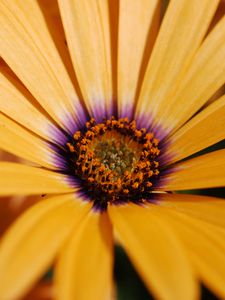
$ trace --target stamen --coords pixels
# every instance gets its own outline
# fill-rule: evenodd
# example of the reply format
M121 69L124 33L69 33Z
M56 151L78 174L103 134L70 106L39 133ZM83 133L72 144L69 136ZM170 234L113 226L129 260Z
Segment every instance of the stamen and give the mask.
M84 188L97 206L107 207L108 202L120 202L135 201L133 202L143 201L152 191L153 182L159 173L159 162L156 160L160 152L158 148L158 141L152 133L147 132L145 128L137 129L135 121L129 122L128 118L124 118L117 120L113 117L109 119L105 120L101 123L97 124L93 118L86 122L86 127L84 131L79 131L75 132L73 139L66 144L69 153L72 158L74 176L80 179Z

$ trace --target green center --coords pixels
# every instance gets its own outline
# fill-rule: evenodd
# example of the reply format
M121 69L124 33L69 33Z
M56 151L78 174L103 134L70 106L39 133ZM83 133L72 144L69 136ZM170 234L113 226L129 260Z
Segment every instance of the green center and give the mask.
M101 163L103 163L106 168L111 170L121 175L126 171L131 171L135 162L136 162L136 157L134 151L128 147L128 145L123 141L119 141L116 139L112 138L108 141L103 141L98 143L95 148L94 151L95 156L99 159Z

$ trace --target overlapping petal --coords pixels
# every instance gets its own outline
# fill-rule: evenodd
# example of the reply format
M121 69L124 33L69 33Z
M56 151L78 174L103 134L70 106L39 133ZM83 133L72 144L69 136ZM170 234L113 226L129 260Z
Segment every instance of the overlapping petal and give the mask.
M109 209L109 213L119 237L120 242L127 252L148 287L155 297L165 300L184 299L196 299L198 292L197 284L182 246L166 222L159 217L151 213L151 210L145 207L130 205L120 207L112 206Z
M63 193L70 192L74 191L74 188L70 187L67 181L67 178L59 173L35 167L27 166L22 164L7 162L0 162L0 172L1 176L0 187L0 196L13 195L29 195L52 193Z
M180 240L184 243L191 261L196 273L206 286L207 286L223 300L225 297L225 271L224 267L225 261L225 242L224 244L225 236L225 232L224 228L219 228L216 226L195 218L192 218L182 213L178 213L170 209L155 206L154 211L158 213L156 214L170 223L174 231L178 236Z
M200 109L202 105L206 103L209 98L214 95L217 91L225 83L225 64L224 60L225 52L225 16L221 20L210 33L204 41L192 60L191 64L176 90L176 92L171 98L167 100L170 105L164 105L163 112L161 118L165 120L168 125L173 130L184 124L188 119Z
M222 97L203 110L199 113L168 139L168 147L165 153L166 156L169 155L170 159L169 163L175 162L195 153L224 139L225 139L225 96Z
M214 197L209 197L197 195L187 194L161 194L158 198L157 202L160 206L165 207L171 208L171 210L181 212L185 214L211 223L225 228L225 200Z
M70 52L76 74L78 79L79 85L89 111L91 115L101 121L103 115L111 116L113 111L112 86L111 46L110 43L109 13L108 1L103 1L85 0L81 1L71 0L60 0L59 5Z
M162 179L158 188L160 190L168 191L171 190L182 190L203 188L222 187L225 185L225 159L224 161L225 154L225 150L222 149L184 161L177 164L175 166L168 170L167 175L162 176Z
M178 103L174 100L174 94L181 80L201 43L203 38L207 31L208 27L218 5L219 1L213 1L209 0L200 2L193 0L190 1L183 0L179 1L170 1L168 9L162 23L146 72L140 94L138 105L136 112L136 117L140 119L145 115L147 120L151 119L152 126L161 124L165 130L171 130L173 125L170 119L171 114L170 110L176 110ZM178 117L177 113L173 113L173 122ZM184 105L181 104L183 113L185 112Z
M51 151L46 142L31 133L7 117L0 113L0 143L2 149L11 153L19 157L48 168L56 168L53 162L53 158L54 154L53 151Z
M74 195L65 195L48 199L41 202L31 208L16 221L5 235L1 243L0 248L0 294L2 299L17 299L29 290L36 281L46 272L53 262L59 249L68 237L74 227L79 225L80 222L89 209L89 205L86 205L78 199L75 199Z
M67 243L63 249L56 267L56 299L63 300L71 300L75 299L86 300L98 299L101 300L110 299L112 288L112 264L113 260L112 245L112 234L111 225L106 214L102 214L91 212L82 223L79 229L74 231L73 236Z
M5 0L0 2L0 17L1 22L0 37L5 42L0 44L0 53L3 58L47 112L63 127L70 131L70 126L71 122L79 123L78 119L82 117L83 110L79 102L74 88L71 82L54 44L43 16L37 1L28 0L27 2L21 0L14 2Z
M54 125L49 121L47 117L35 108L33 99L26 89L2 67L0 75L1 98L0 105L0 111L16 121L20 124L25 127L44 138L50 139L54 140L54 136L51 136L50 132L50 128L54 129ZM39 125L42 124L42 126Z

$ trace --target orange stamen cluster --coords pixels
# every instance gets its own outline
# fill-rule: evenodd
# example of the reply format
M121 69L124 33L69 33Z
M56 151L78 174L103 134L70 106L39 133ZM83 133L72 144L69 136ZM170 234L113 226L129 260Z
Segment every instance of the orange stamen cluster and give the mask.
M68 151L72 154L74 167L74 175L80 178L84 184L86 190L95 196L96 201L104 203L118 201L139 200L147 194L151 192L154 178L159 174L159 164L157 160L160 151L158 148L158 140L154 138L154 134L146 132L146 129L137 129L135 121L129 122L128 118L124 118L117 120L113 117L100 123L98 125L93 118L87 123L84 132L78 131L73 135L73 140L67 143Z

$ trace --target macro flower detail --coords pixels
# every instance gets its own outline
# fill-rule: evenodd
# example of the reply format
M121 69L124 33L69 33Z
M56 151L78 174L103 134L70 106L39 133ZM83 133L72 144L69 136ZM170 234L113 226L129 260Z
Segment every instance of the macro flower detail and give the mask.
M86 123L84 134L80 131L76 131L71 142L67 142L68 151L61 154L66 161L69 172L65 169L65 173L71 173L74 178L80 180L80 184L87 192L87 196L94 201L94 206L102 210L107 208L108 203L137 202L141 202L151 197L153 182L159 174L159 162L156 160L160 152L158 148L158 140L154 138L153 134L147 133L145 127L138 131L135 121L129 122L128 118L125 118L117 120L113 117L110 119L98 124L92 119Z
M223 199L198 194L200 189L219 188L225 186L225 152L220 143L225 137L225 98L224 93L225 71L225 27L224 2L217 0L170 0L164 16L161 1L135 0L104 1L96 0L37 0L17 1L1 0L0 5L0 37L4 42L0 44L1 65L0 84L1 91L0 110L0 144L2 149L20 158L21 162L0 161L0 196L34 196L40 200L19 216L2 237L0 245L0 300L16 300L27 295L39 280L51 269L53 273L52 299L67 300L110 299L117 297L116 284L113 279L114 245L118 244L125 250L149 291L155 299L170 300L192 300L200 298L200 283L204 285L221 299L225 298L225 203ZM219 148L208 148L216 144Z

